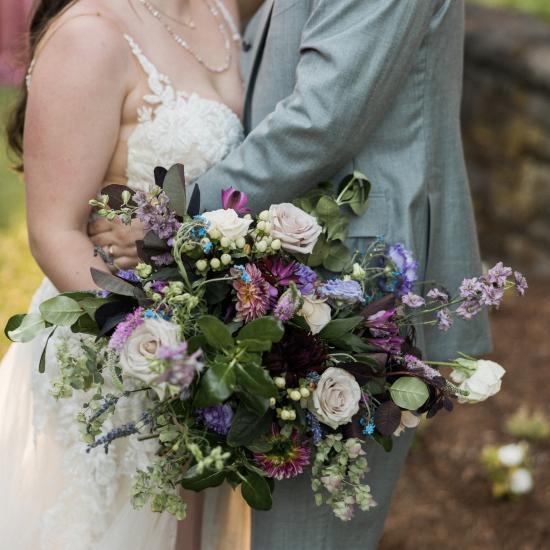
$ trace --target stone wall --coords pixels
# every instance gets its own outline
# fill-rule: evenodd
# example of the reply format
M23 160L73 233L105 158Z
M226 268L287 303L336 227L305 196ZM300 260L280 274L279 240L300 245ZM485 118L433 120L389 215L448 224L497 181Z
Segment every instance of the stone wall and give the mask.
M502 257L532 274L550 275L550 25L534 18L513 12L490 9L469 5L467 11L466 52L463 122L466 155L476 209L483 255L488 259Z

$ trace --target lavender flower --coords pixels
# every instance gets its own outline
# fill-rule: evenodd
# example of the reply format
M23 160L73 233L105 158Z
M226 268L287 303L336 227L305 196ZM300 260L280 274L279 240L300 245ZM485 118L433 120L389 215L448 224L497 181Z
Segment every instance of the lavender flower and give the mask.
M480 303L476 300L465 300L456 310L456 314L465 320L469 320L473 318L482 308Z
M504 297L504 292L503 288L497 287L490 285L485 285L482 287L481 294L479 300L482 305L489 306L494 306L498 308Z
M296 283L302 294L305 295L311 294L314 290L314 285L317 280L317 273L309 267L303 264L297 264L295 268L294 274L296 279Z
M108 345L109 349L121 350L127 340L136 328L144 322L143 315L143 308L139 307L133 312L127 315L125 319L117 325L116 329L111 337Z
M411 292L406 293L408 294L403 295L401 299L403 304L411 308L417 308L421 307L425 305L425 301L422 297L415 294Z
M434 301L438 301L442 303L448 303L449 299L449 295L447 293L440 290L436 288L434 288L427 292L427 297Z
M512 269L509 267L505 267L502 262L498 262L494 267L489 270L487 274L486 279L488 283L495 284L499 287L503 287L507 281L508 277L512 276Z
M152 201L150 194L142 191L137 191L133 197L133 201L137 204L136 215L139 220L143 222L145 232L152 231L158 235L161 239L168 239L174 236L180 225L176 218L175 212L170 209L168 196L164 192L160 192Z
M528 288L527 280L526 279L520 272L516 271L514 273L514 278L518 295L523 296L524 296L526 291Z
M230 404L222 404L224 405L219 405L197 409L197 419L207 428L221 435L227 435L231 427L234 414Z
M407 354L404 358L406 368L412 372L420 375L424 378L430 380L434 380L438 378L442 378L441 374L435 369L431 367L413 355Z
M450 310L448 308L444 308L440 310L436 314L438 321L438 328L443 331L446 332L451 328L454 322L453 318L452 318Z
M483 288L483 284L479 278L468 278L463 280L463 281L459 288L459 293L461 298L468 300L477 300Z
M329 299L336 302L341 302L349 304L360 303L364 301L363 290L361 286L357 281L353 280L331 279L326 282L318 288L319 297Z
M389 247L386 252L386 257L393 265L397 271L394 272L390 281L383 282L382 285L384 290L393 292L399 297L411 291L417 279L418 262L414 260L412 254L402 244L398 243Z

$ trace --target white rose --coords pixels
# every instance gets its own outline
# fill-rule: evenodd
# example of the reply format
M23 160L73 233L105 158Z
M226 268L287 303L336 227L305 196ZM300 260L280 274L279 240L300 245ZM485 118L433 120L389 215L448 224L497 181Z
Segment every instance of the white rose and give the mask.
M335 429L340 425L349 423L354 415L359 411L359 402L361 398L361 390L359 385L353 376L348 372L342 369L335 367L329 367L321 376L317 384L317 387L311 396L310 407L318 419L325 424Z
M505 373L505 369L495 362L487 360L476 360L458 359L457 361L461 367L451 373L451 378L458 386L461 389L469 392L468 396L459 396L458 401L461 403L475 403L483 401L492 396L496 395L500 390L503 377Z
M311 295L307 295L302 297L304 299L302 307L298 313L300 315L305 319L313 335L314 334L318 334L331 320L331 307L327 304L325 299L318 299Z
M534 484L532 475L530 471L525 468L520 468L513 472L510 477L510 491L514 494L518 494L518 495L527 493L532 490Z
M420 422L420 416L418 416L409 411L401 411L401 416L400 423L399 427L394 431L393 435L397 437L401 435L405 429L410 428L408 429L416 428Z
M252 219L248 219L240 218L235 210L231 209L219 209L217 210L203 213L202 215L210 224L208 230L211 232L217 230L222 236L234 241L247 235Z
M526 453L526 449L525 445L517 444L510 444L500 447L498 450L498 458L500 462L503 466L509 467L513 467L518 466L525 460Z
M120 355L120 362L123 373L127 375L138 379L148 384L158 377L158 373L151 372L150 365L150 361L155 358L156 353L159 347L164 346L168 346L172 347L180 343L180 326L160 318L148 318L134 330L125 343Z
M281 241L282 248L288 251L306 254L310 254L314 247L322 230L316 219L299 208L289 203L283 203L276 205L272 205L269 210L269 221L272 225L271 236Z

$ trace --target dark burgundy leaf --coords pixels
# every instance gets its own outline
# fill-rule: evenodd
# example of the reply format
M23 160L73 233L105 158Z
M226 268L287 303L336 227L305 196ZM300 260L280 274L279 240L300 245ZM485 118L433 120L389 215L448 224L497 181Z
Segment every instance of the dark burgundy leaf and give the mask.
M187 212L189 216L195 216L199 214L200 210L200 190L198 184L195 184L189 203L188 207Z
M122 301L113 301L115 302L110 302L103 305L98 308L95 314L95 319L100 329L99 337L107 334L115 328L120 322L124 320L127 315L135 309L135 305L130 302Z
M159 166L154 169L154 175L155 183L157 186L162 188L164 183L164 179L167 173L167 169L163 167Z
M135 193L132 189L126 186L117 184L112 184L107 186L101 190L101 194L109 196L109 206L113 209L117 210L121 208L123 204L122 195L123 192L126 191L130 192L132 198ZM132 202L130 199L130 203Z
M395 307L396 305L396 299L393 294L389 294L378 300L374 301L370 303L362 310L361 314L366 318L379 312L384 310L386 311Z
M391 401L386 401L379 406L374 416L374 421L376 428L382 435L391 436L400 425L401 417L401 410L396 404Z

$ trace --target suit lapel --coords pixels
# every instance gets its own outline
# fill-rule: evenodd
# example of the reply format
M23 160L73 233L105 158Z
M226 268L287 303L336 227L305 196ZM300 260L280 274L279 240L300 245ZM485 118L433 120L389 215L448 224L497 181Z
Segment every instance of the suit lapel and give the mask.
M252 61L248 80L246 85L244 113L244 122L245 128L249 129L250 125L250 121L251 101L257 74L261 60L269 27L270 20L274 5L274 0L266 0L257 29L251 53L250 53Z

